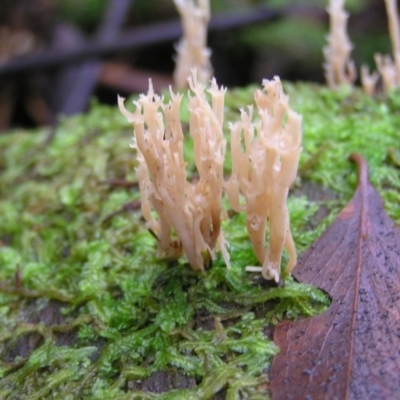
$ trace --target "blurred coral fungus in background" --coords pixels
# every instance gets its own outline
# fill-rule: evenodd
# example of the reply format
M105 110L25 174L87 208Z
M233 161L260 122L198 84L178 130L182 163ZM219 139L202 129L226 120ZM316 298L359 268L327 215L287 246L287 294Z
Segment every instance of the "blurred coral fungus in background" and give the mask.
M0 5L0 131L15 126L54 125L59 117L85 111L91 98L96 97L99 101L114 104L117 93L123 95L145 92L147 88L147 78L151 77L156 91L168 87L172 82L177 45L182 32L178 12L172 0L152 0L151 4L146 0L53 1L49 0L3 0ZM208 39L214 75L223 86L244 86L278 74L284 80L305 80L323 82L321 50L327 29L326 2L322 0L294 1L262 1L238 0L232 2L217 0L211 2L211 19L209 23ZM374 52L389 53L386 16L384 2L377 0L353 0L347 2L346 9L350 11L349 34L355 47L353 58L357 65L360 58L372 67Z

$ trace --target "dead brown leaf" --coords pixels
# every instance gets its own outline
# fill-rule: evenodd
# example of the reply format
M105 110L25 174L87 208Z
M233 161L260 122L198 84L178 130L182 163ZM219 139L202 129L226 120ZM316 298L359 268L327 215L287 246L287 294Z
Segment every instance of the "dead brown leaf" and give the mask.
M352 159L358 166L358 184L354 196L327 231L304 253L292 274L300 281L312 284L326 291L333 299L327 312L312 318L279 324L275 329L274 340L281 350L274 360L271 370L271 390L273 399L400 399L400 232L383 209L383 201L369 182L367 164L361 156L353 154Z

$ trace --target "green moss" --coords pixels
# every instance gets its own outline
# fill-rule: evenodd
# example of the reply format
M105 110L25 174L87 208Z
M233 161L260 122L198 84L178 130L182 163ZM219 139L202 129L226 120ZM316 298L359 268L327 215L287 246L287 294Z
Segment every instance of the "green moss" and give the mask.
M131 129L116 109L94 103L89 114L63 120L53 133L43 129L35 132L16 131L0 136L0 331L0 397L11 399L57 399L61 392L66 399L210 399L221 390L229 400L244 397L255 399L266 398L269 364L278 349L265 333L269 328L284 317L296 318L313 315L326 309L328 298L318 290L287 278L283 288L264 287L258 276L245 273L245 266L256 262L246 233L244 215L237 214L223 223L233 266L228 271L219 255L205 275L192 272L182 259L177 262L157 259L155 240L147 231L138 211L124 211L107 220L109 215L139 197L137 187L113 187L108 181L115 179L135 180L135 156L129 146ZM372 99L348 88L333 92L325 88L303 84L286 84L293 108L303 114L304 136L299 179L289 203L294 237L300 253L316 239L352 195L357 174L346 158L353 150L364 154L369 161L372 181L385 199L388 212L396 222L400 222L399 200L400 194L399 165L397 161L400 93L392 93L385 99ZM226 121L238 119L238 109L252 101L252 89L230 90L226 100ZM160 373L175 377L175 383L168 393L143 392L144 385ZM323 206L327 213L325 220L316 219L316 213ZM317 192L315 196L305 190L307 185ZM192 154L189 141L185 153L188 157ZM181 386L176 382L183 377L187 380ZM225 167L229 173L229 159Z

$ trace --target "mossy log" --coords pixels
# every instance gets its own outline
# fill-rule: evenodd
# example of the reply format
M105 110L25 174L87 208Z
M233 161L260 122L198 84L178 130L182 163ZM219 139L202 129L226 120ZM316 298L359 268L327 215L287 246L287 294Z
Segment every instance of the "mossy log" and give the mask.
M0 346L0 399L196 399L235 398L264 399L268 393L268 369L273 357L279 350L271 339L272 325L282 319L314 315L326 309L329 300L323 292L287 277L283 287L267 286L260 277L246 272L245 267L256 262L246 232L244 215L227 212L231 217L223 225L233 268L227 270L220 255L204 274L191 271L185 260L157 260L155 238L147 231L138 207L139 196L135 175L136 157L129 145L131 129L116 108L93 103L88 114L63 119L56 128L31 131L17 129L0 136ZM288 203L294 240L300 253L322 233L352 195L356 177L346 156L355 151L362 153L369 163L371 180L384 199L387 212L394 221L400 222L400 187L399 158L400 95L397 91L381 98L366 97L359 90L345 87L335 91L308 84L286 84L285 89L290 95L292 108L303 115L303 146L298 179L290 194ZM252 103L253 87L227 92L225 121L239 120L239 108ZM191 140L187 137L185 155L191 175L195 174ZM229 176L230 161L228 153L224 172ZM182 120L187 122L187 113L182 109Z

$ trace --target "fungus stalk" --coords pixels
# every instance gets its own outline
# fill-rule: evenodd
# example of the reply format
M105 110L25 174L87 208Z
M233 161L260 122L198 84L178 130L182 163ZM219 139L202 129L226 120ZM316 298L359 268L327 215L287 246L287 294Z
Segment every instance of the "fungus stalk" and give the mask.
M158 256L178 258L184 252L193 270L204 271L204 265L213 255L217 243L222 247L224 243L220 227L221 201L223 178L223 163L226 145L222 131L225 88L218 88L214 78L208 91L211 95L212 104L207 103L204 86L198 82L194 71L188 80L192 93L189 97L190 123L190 132L194 140L195 160L200 179L195 183L188 182L186 178L186 164L183 157L183 143L184 137L179 114L182 95L171 93L171 102L164 104L163 99L154 93L150 80L148 95L141 95L138 101L134 103L136 107L135 113L131 113L125 109L123 99L119 97L119 107L124 116L133 123L134 131L132 147L137 150L138 167L137 172L141 192L142 212L149 228L158 239ZM223 254L227 256L226 250L222 248ZM156 211L157 216L153 216L152 210Z
M356 78L356 69L354 63L350 58L350 54L353 48L347 34L347 27L348 13L345 12L343 7L344 3L344 0L330 0L328 11L330 18L330 33L327 38L328 44L323 50L325 61L324 67L327 83L330 88L335 88L344 84L353 84Z
M397 2L396 0L385 0L386 9L388 17L389 27L389 32L392 44L392 49L394 62L395 66L396 76L396 86L399 87L400 85L400 39L399 35L400 35L398 15Z
M375 54L374 58L380 75L382 79L384 91L386 92L393 88L397 88L400 87L400 47L399 36L400 32L399 28L398 13L396 1L390 0L385 0L386 9L389 23L389 32L392 44L393 59L388 55Z
M264 278L279 281L282 251L285 246L289 256L289 261L285 272L290 273L297 261L296 251L291 232L288 210L286 204L289 188L295 180L301 148L301 116L290 109L288 96L284 94L279 77L275 77L272 81L263 80L264 91L257 90L254 96L259 120L256 124L252 123L253 113L253 107L249 106L247 112L241 109L241 121L231 125L232 174L226 185L226 189L232 208L236 211L247 211L246 221L248 233L256 256L263 267L247 267L251 271L261 271ZM269 249L265 249L265 230L267 220L269 224ZM246 205L241 205L239 198L241 192L244 196Z
M392 89L400 87L400 32L398 14L397 4L396 0L385 0L386 10L388 18L389 30L392 45L393 59L390 55L375 54L374 57L378 72L381 78L384 91L387 92ZM375 90L378 77L376 72L370 75L366 66L362 66L361 77L362 85L366 94L373 94Z
M181 17L183 28L183 36L177 47L177 56L176 65L174 73L174 84L177 89L187 88L188 84L188 78L192 69L196 69L199 82L204 83L209 82L212 75L212 69L210 61L211 50L206 46L207 40L207 27L210 17L210 13L209 0L173 0Z

